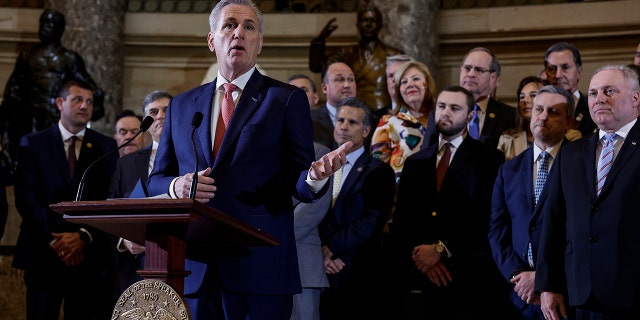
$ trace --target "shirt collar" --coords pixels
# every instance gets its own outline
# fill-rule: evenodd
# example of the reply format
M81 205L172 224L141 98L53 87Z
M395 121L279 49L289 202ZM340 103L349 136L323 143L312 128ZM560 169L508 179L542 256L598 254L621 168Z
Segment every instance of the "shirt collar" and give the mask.
M352 152L347 154L346 156L347 162L352 165L356 162L356 161L364 152L364 146L361 146L361 147Z
M231 83L235 84L241 91L243 91L256 68L254 66L245 73L237 77L235 80L231 81ZM225 83L229 83L229 81L222 76L219 71L218 71L216 83L218 91L222 87Z
M63 142L68 140L70 137L74 135L80 139L78 140L82 140L85 134L86 130L86 128L84 128L79 132L76 134L74 134L69 131L62 125L60 121L59 120L58 125L59 129L61 133Z
M460 136L459 136L450 141L446 141L448 140L441 138L443 137L439 137L439 146L438 150L441 150L442 146L447 142L452 144L455 149L459 148L459 147L463 140L463 135L462 135Z
M551 155L552 159L555 159L558 152L563 142L563 140L559 140L561 141L554 145L553 146L547 147L545 151L550 155ZM538 159L540 159L540 154L541 154L543 150L537 146L534 141L533 146L533 158L535 163Z
M634 126L637 120L637 119L634 118L631 122L627 123L627 124L616 131L615 134L623 138L625 140L627 136L632 127ZM605 134L607 134L608 133L602 130L599 130L599 140L601 140Z

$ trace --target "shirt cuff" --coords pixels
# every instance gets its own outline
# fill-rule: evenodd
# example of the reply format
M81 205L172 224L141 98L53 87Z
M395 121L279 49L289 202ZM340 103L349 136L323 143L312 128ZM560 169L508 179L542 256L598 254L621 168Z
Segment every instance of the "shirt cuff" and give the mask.
M329 179L327 178L320 180L312 180L308 171L307 176L305 181L309 187L309 188L312 192L316 193L322 189Z
M177 195L175 193L174 187L176 180L177 182L178 176L171 181L168 192L169 196L173 199L178 199Z

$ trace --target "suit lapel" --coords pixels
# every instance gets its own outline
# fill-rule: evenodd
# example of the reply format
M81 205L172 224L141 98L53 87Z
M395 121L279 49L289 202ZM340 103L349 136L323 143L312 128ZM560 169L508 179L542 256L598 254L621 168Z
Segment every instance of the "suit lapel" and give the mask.
M212 156L212 144L213 146L212 138L211 125L213 117L213 102L216 86L216 79L204 87L200 95L196 96L193 101L193 106L192 115L196 112L202 112L204 121L196 131L194 135L195 144L200 146L201 150L202 150L205 162L210 166L213 162Z
M485 115L484 122L481 134L486 136L490 136L490 132L492 132L496 122L495 117L491 117L490 114L495 114L496 112L493 98L490 97L488 101L487 108Z
M619 154L615 158L610 171L607 176L605 183L601 192L601 196L603 194L610 188L618 174L622 172L624 167L630 159L631 159L638 148L638 144L640 143L640 121L636 121L625 140L624 139L624 143L620 149Z
M520 180L524 187L527 205L529 212L533 212L532 216L535 216L535 211L538 211L534 205L533 174L534 167L533 151L533 147L529 147L524 151L525 155L519 169ZM542 193L540 196L540 203L542 203Z
M56 164L59 168L59 172L66 172L69 173L65 175L65 179L68 183L71 179L71 174L69 170L69 166L67 156L64 151L64 142L62 142L62 136L59 129L57 124L47 129L50 130L48 136L49 142L46 147L50 149L50 153L53 157Z
M343 177L344 181L341 188L336 201L336 206L340 205L339 204L349 191L347 190L352 190L352 188L355 183L359 179L360 175L366 171L366 168L370 161L369 155L365 151L355 162L348 174L347 177Z
M149 168L149 164L151 153L151 147L147 147L139 151L137 158L136 156L135 161L137 175L141 180L144 186L146 185L148 178Z
M599 137L597 133L596 133L581 139L587 139L586 143L584 143L582 153L582 161L584 161L585 169L585 173L586 181L588 186L588 190L591 190L593 196L595 196L596 190L596 162L597 155L595 155L597 148L598 139Z
M218 153L218 157L219 159L223 158L225 154L236 139L242 128L261 103L264 98L264 95L261 91L263 84L263 77L256 69L254 72L245 87L241 95L240 99L237 103L231 120L228 127ZM214 167L218 164L219 160L215 159Z

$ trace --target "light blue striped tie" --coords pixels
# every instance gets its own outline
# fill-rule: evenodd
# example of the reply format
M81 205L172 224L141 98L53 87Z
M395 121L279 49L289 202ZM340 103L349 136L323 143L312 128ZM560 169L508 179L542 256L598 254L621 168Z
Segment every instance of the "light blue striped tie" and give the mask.
M599 195L603 187L613 162L614 158L614 150L615 140L617 136L614 132L611 134L606 134L604 137L604 143L598 163L597 178L597 195Z

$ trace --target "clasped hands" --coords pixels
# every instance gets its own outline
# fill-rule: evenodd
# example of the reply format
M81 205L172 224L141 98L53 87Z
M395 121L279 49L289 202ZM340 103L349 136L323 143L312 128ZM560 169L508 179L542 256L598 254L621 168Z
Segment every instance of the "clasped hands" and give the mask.
M441 254L436 251L434 244L424 244L415 247L412 253L412 259L417 269L428 276L429 280L437 286L446 286L452 280L452 276L448 269L440 260Z
M346 152L353 146L353 142L347 141L336 149L326 154L318 160L312 162L308 173L311 180L317 181L326 179L342 167L346 162ZM195 200L201 202L205 203L215 196L217 188L214 184L215 180L209 176L212 170L209 166L208 168L198 172L198 182L195 194ZM178 198L189 198L191 183L193 179L193 173L187 173L176 180L174 184L174 189L175 193Z
M85 244L78 232L64 232L62 233L52 233L53 239L50 245L53 250L60 259L68 266L74 266L80 264L84 259L83 249Z

